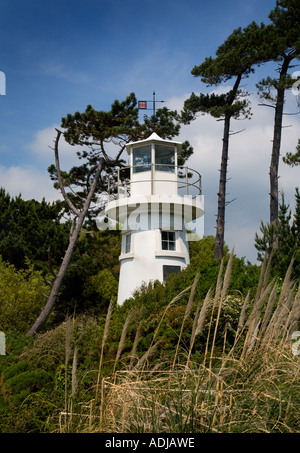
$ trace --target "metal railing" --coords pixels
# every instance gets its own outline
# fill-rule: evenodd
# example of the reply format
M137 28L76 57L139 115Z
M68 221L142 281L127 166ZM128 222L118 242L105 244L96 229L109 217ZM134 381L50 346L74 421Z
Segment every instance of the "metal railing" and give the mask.
M130 197L132 184L151 183L151 195L154 195L154 184L158 182L163 182L172 184L177 183L177 195L190 195L194 197L202 194L202 187L201 176L199 172L186 166L182 166L167 164L143 164L124 167L115 170L110 176L108 187L108 194L116 196L117 199L126 197ZM132 175L144 174L146 172L150 172L150 179L132 180ZM173 180L160 177L164 173L169 175L175 173L177 177ZM166 167L171 168L171 171L160 170L156 170L156 167ZM137 171L139 167L142 171ZM130 175L125 175L127 171Z

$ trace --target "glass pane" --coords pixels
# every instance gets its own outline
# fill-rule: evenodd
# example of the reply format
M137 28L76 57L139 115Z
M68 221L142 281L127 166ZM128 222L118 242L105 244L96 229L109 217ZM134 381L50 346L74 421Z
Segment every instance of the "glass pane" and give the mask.
M129 253L131 249L131 234L127 234L125 237L125 253Z
M175 242L169 242L169 250L174 251L175 249Z
M166 241L162 241L162 250L168 250L168 242Z
M164 241L167 241L168 239L168 232L164 231L161 232L162 236L162 240Z
M174 172L175 172L175 148L162 145L155 145L155 164L156 164L155 168L157 171Z
M169 237L169 241L171 241L175 242L175 232L168 232Z
M134 148L132 152L133 152L133 173L143 172L146 171L150 171L151 157L151 145L146 145L146 146Z

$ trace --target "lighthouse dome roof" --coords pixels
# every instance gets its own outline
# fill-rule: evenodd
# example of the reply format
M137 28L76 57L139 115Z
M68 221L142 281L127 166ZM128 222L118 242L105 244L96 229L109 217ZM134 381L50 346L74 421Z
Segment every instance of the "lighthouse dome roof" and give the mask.
M130 148L131 150L132 146L139 145L144 146L142 145L146 145L149 143L162 143L166 145L169 144L177 147L178 153L180 153L181 152L182 144L181 142L171 141L173 140L165 139L161 138L156 132L153 132L148 138L128 143L126 146L128 154L130 153Z

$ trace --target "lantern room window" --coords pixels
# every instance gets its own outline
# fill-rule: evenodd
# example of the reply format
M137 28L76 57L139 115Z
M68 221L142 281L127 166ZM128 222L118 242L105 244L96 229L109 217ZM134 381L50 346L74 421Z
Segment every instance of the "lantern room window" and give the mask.
M134 148L132 153L133 155L133 173L137 173L146 171L150 171L151 157L151 145L145 145L147 146L138 147Z
M155 167L156 171L172 172L173 174L175 171L175 151L174 147L172 147L161 145L155 145Z

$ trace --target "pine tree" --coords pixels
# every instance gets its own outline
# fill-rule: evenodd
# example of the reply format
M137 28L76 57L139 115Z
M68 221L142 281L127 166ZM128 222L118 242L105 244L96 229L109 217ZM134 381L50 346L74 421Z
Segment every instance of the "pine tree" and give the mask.
M292 258L294 258L293 274L292 275L294 279L299 279L300 273L300 194L298 188L295 189L295 200L296 202L294 215L292 215L289 205L286 205L283 192L281 195L281 202L279 205L278 224L275 230L274 222L265 224L261 222L260 229L261 235L255 234L255 246L258 251L258 260L263 261L265 254L269 257L272 252L272 270L273 276L279 276L283 278L290 263ZM273 240L275 233L278 238L278 247L274 249L273 244Z
M23 200L21 196L12 197L6 192L4 188L0 188L0 254L4 260L12 264L18 269L26 267L26 261L29 260L34 266L45 274L50 272L52 266L60 265L61 257L61 251L67 245L70 226L68 223L61 222L63 211L62 202L58 201L50 204L43 199L40 203L36 200Z
M279 63L278 70L279 76L275 78L268 77L260 81L257 85L259 95L263 101L263 105L274 108L274 123L273 140L270 167L270 223L274 223L276 229L278 222L278 174L282 129L282 123L285 99L285 90L291 87L293 81L288 72L294 60L299 60L300 54L300 4L298 0L277 0L275 8L270 12L269 16L271 23L267 28L267 32L264 39L266 44L265 51L265 55L266 61L275 61ZM273 247L278 247L278 239L276 234L273 239Z
M217 50L215 58L209 57L200 65L193 68L192 75L201 77L201 81L210 86L217 86L229 80L233 80L233 87L227 94L202 94L198 96L193 93L185 102L182 114L182 122L188 123L195 118L198 112L203 114L208 113L218 120L224 120L223 139L219 185L218 200L218 207L215 246L215 258L221 258L223 254L225 222L226 192L227 170L231 119L250 118L250 107L246 91L240 88L241 81L254 71L254 65L261 63L265 60L264 51L261 47L266 28L264 24L258 25L253 21L248 27L236 29Z
M298 272L300 272L300 195L299 188L296 188L295 193L295 208L291 230L291 231L293 238L294 252L295 262L296 268L298 264Z
M298 141L298 144L296 148L296 152L295 153L287 152L286 156L282 157L284 162L292 167L297 166L300 164L300 138Z

